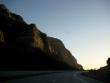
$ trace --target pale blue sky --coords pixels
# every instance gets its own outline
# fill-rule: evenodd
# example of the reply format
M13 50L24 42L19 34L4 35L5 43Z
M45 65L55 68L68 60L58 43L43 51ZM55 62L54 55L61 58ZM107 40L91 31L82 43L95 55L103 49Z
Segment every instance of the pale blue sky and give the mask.
M64 42L65 46L66 47L67 47L76 58L78 62L84 66L84 68L98 68L101 66L106 65L106 60L110 55L110 0L0 0L0 3L4 3L10 10L22 16L27 23L35 23L41 31L45 32L49 36L55 37L60 39Z

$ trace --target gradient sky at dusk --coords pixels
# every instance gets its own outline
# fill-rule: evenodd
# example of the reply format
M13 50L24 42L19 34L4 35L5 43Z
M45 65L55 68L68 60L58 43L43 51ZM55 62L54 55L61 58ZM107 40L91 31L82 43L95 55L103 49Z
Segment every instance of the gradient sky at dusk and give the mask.
M89 68L98 68L101 66L102 66L106 65L106 61L109 56L110 58L110 0L0 0L0 3L4 3L11 11L18 14L22 16L27 23L35 23L40 30L46 33L47 33L47 35L61 39L65 45L66 49L67 47L75 57L77 59L78 63L82 64L86 69Z

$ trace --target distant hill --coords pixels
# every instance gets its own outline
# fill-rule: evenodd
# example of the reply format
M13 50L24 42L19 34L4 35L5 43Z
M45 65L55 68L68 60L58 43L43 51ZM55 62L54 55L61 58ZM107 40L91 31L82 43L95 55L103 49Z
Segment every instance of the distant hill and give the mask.
M95 70L89 70L89 72L87 73L83 73L83 75L91 77L96 79L99 80L103 81L105 83L110 83L110 57L107 61L107 63L108 65L104 67L99 68L101 69Z
M59 39L47 36L46 34L42 32L37 28L35 24L27 24L22 18L22 17L16 14L11 12L2 4L0 4L0 69L3 70L10 70L14 69L15 70L19 69L24 70L32 69L43 70L49 70L54 69L52 70L72 69L81 70L83 69L81 65L77 63L77 61L73 55L67 50L61 40L59 40Z

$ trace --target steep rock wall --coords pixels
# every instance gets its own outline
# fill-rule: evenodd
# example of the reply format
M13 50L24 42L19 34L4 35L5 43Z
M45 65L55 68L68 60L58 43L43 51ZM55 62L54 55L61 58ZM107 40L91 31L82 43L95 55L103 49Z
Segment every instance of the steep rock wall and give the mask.
M51 57L47 60L46 61L50 64L51 62L54 63L50 65L57 65L62 63L64 67L64 63L65 64L74 69L81 69L82 67L78 64L76 59L75 58L65 47L61 40L59 40L59 39L47 36L46 34L42 32L37 28L35 24L27 24L21 17L21 16L15 14L9 11L4 5L0 4L0 33L1 31L0 38L0 46L1 48L5 46L7 47L5 48L14 48L13 50L17 49L17 53L19 50L19 53L17 54L19 57L19 54L22 55L26 56L30 54L31 56L29 57L32 57L33 56L37 58L35 59L42 63L44 60L44 56L49 57ZM45 62L42 64L40 65L45 65ZM35 50L38 49L42 51ZM45 53L41 53L41 51L43 52ZM45 54L43 56L41 54ZM36 64L37 65L38 65L37 61ZM54 62L52 62L53 59ZM42 58L40 57L42 56ZM50 60L51 58L52 60ZM39 57L41 58L38 58Z

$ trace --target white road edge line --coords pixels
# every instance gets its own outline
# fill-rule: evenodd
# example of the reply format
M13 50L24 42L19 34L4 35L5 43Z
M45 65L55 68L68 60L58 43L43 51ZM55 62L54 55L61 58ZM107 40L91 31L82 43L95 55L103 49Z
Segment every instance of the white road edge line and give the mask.
M73 76L77 79L83 82L84 83L88 83L86 81L82 79L77 76L78 73L76 72Z

